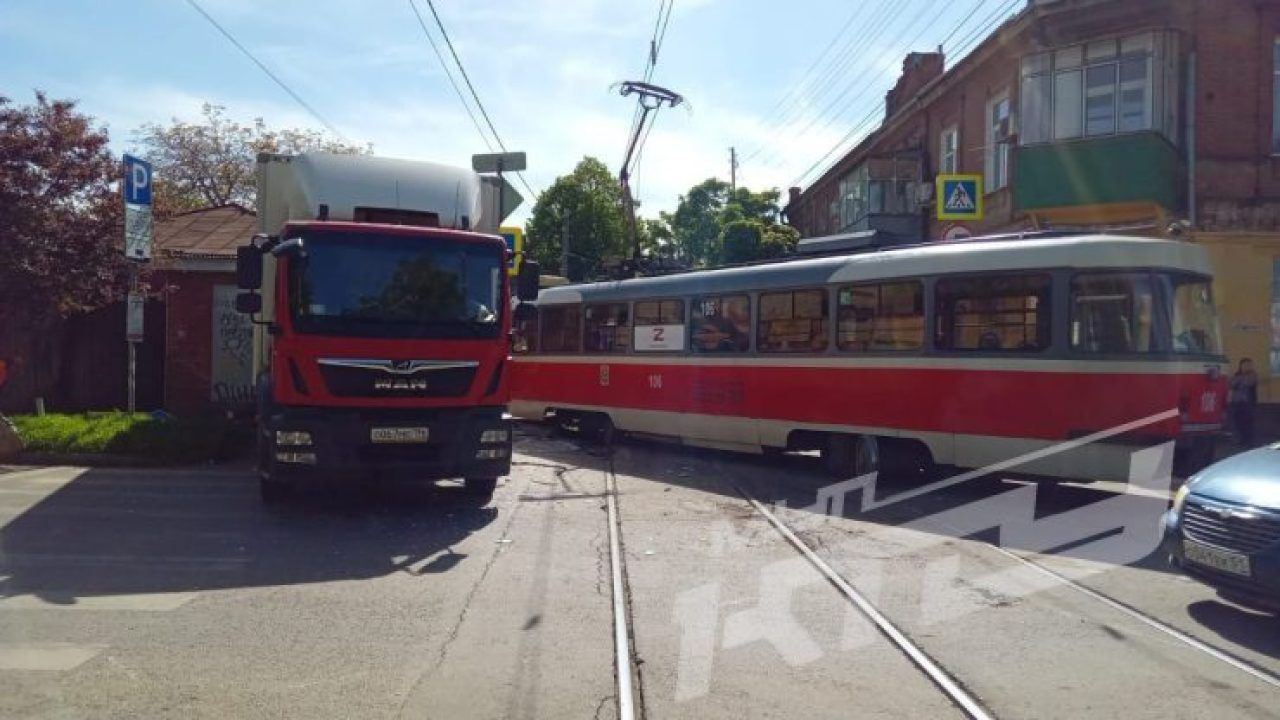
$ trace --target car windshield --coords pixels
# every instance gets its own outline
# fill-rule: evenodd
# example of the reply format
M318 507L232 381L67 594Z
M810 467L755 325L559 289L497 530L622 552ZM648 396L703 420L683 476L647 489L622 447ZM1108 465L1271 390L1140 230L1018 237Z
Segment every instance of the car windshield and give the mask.
M502 250L479 244L429 236L358 233L322 233L303 236L305 251L290 258L288 267L290 307L295 328L302 333L313 334L406 337L440 337L483 333L491 336L497 331L501 309Z

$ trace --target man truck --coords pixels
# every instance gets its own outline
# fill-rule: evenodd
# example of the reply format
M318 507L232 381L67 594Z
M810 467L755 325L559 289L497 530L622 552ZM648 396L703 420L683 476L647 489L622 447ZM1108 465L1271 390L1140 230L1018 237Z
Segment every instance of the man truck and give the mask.
M511 464L512 430L504 414L507 403L513 280L520 300L533 300L537 293L537 266L530 262L515 264L497 231L514 193L502 178L437 164L366 156L309 153L298 155L261 154L257 164L259 234L237 252L238 310L254 319L254 374L257 379L257 462L263 502L278 502L302 485L315 483L348 487L383 476L406 476L420 480L463 478L466 493L487 500Z

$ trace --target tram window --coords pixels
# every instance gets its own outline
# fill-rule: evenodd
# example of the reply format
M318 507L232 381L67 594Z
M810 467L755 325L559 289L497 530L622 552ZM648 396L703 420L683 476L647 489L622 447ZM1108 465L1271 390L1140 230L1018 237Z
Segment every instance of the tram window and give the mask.
M1047 349L1051 343L1051 281L1048 275L1019 275L940 279L937 284L937 320L936 339L938 348L944 350L998 352L1035 352Z
M838 348L844 351L917 351L923 349L925 333L923 284L919 282L906 282L842 288L839 292L838 327Z
M1187 275L1167 276L1168 295L1171 299L1170 318L1173 352L1184 354L1218 355L1222 350L1219 322L1212 294L1211 281L1205 278Z
M523 354L536 353L538 349L538 342L539 316L537 306L526 303L522 303L516 306L513 317L512 351L516 354Z
M826 290L816 289L791 292L761 294L757 344L759 352L784 353L824 352L828 345L828 299Z
M627 303L588 305L585 309L584 347L587 352L611 353L626 353L630 346L631 326L629 320L629 309Z
M1154 295L1149 275L1111 274L1078 275L1072 282L1072 310L1070 332L1071 349L1081 352L1105 354L1148 353L1155 349Z
M637 352L651 352L680 351L684 350L685 325L683 300L636 301L634 313L634 347Z
M750 298L746 295L732 295L728 296L699 298L694 301L692 316L692 346L696 351L707 353L734 352L747 352L750 347Z
M570 306L540 307L541 343L541 353L576 353L580 351L582 337L580 328L581 306L574 305Z

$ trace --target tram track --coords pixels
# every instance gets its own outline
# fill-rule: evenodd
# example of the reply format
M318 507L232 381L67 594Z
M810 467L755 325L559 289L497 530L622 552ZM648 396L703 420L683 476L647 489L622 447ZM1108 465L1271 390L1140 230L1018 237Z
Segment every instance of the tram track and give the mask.
M865 596L861 593L786 524L757 499L735 484L734 488L752 507L761 516L852 605L875 626L877 630L909 660L944 695L971 720L994 720L995 717L975 695L912 640Z
M781 518L737 483L732 483L734 490L801 556L811 565L899 651L969 718L995 718L993 712L954 674L930 655L821 555L822 544L806 541ZM1274 689L1280 689L1280 675L1185 631L1133 605L1077 581L1035 560L989 542L978 542L980 546L1020 565L1050 578L1057 583L1203 656L1208 657Z

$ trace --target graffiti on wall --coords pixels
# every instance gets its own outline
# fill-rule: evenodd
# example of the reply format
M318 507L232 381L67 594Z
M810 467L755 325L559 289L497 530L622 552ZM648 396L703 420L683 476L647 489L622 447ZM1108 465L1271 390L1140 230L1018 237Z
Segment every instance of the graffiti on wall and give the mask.
M213 287L212 329L211 399L219 405L233 407L253 404L252 360L253 326L248 317L237 312L235 308L235 298L239 290L233 285L218 285Z

